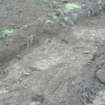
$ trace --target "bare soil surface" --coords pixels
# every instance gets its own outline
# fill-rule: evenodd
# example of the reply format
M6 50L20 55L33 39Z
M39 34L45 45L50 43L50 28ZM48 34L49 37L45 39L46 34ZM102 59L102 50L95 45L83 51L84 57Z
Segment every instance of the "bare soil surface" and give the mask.
M101 91L105 91L105 85L96 76L96 72L100 69L104 70L105 66L105 44L104 46L105 40L105 15L104 11L100 12L97 10L96 12L92 13L93 15L87 14L87 11L83 12L83 16L77 17L73 20L71 19L69 22L68 14L62 14L60 15L58 10L64 5L69 2L71 3L76 2L77 4L81 4L81 0L76 1L72 0L67 1L65 0L60 1L56 0L55 2L47 0L0 0L0 30L13 29L13 34L11 30L12 35L8 36L7 32L11 31L1 31L0 35L2 35L0 42L1 43L0 50L0 104L3 105L97 105L93 103L95 103L97 99L97 94ZM5 32L6 34L2 33Z

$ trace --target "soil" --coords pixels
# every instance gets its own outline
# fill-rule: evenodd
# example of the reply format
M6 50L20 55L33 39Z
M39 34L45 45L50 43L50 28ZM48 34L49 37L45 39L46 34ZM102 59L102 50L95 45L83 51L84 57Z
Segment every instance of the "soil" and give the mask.
M97 96L100 91L105 90L105 85L100 81L96 78L96 72L101 69L104 70L105 66L105 35L104 37L105 31L105 14L103 10L99 11L96 16L96 12L92 13L92 15L86 15L87 11L83 12L82 16L79 17L79 19L75 18L75 20L70 20L64 21L65 17L59 16L59 12L55 11L62 7L63 3L64 4L69 2L76 2L74 0L65 1L67 0L62 0L62 2L56 0L55 2L47 0L0 0L0 29L6 29L11 28L15 30L12 36L5 39L0 40L1 45L0 48L0 104L3 105L48 105L93 105L93 102ZM54 17L56 12L58 21ZM75 3L81 3L81 0L79 0ZM55 20L51 19L54 18Z

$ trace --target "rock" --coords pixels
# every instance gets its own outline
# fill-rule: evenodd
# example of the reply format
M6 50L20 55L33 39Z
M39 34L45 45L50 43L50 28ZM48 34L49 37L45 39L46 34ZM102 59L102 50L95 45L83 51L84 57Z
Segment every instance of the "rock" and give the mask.
M99 69L96 73L96 77L101 83L105 84L105 69Z
M44 96L40 95L36 95L32 97L31 100L34 101L38 101L42 103L43 103L44 99Z
M32 103L31 101L30 105L41 105L44 101L44 96L40 95L36 95L32 97L31 99Z
M68 0L62 0L62 3L68 3Z

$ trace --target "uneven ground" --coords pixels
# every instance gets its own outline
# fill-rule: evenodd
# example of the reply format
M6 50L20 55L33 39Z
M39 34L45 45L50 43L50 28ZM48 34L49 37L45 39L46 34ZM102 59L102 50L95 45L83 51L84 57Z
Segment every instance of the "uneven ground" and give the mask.
M0 38L0 44L1 42L0 51L0 102L1 105L92 105L96 105L97 99L97 95L100 91L104 91L105 89L104 83L103 83L96 78L96 72L100 69L104 69L105 57L105 48L104 44L105 38L105 14L103 10L99 15L91 16L87 16L82 17L76 22L67 21L67 20L63 22L64 18L58 17L58 21L52 21L48 18L57 18L53 16L56 12L56 10L54 6L58 5L64 5L59 3L59 0L53 6L52 3L53 1L42 0L44 1L39 0L0 0L0 30L10 28L15 30L12 36L8 37L8 35ZM80 3L81 0L76 1L72 0L69 0L69 2L73 2ZM59 16L58 10L56 15ZM97 104L98 105L102 104Z

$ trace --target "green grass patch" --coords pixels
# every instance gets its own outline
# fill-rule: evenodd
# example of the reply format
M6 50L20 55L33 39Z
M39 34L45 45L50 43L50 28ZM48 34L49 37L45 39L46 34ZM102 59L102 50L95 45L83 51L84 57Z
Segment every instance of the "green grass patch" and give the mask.
M64 12L68 13L68 12L76 10L80 10L81 8L82 7L78 4L72 3L69 3L65 4L64 8Z
M7 39L11 36L12 36L15 31L15 29L13 28L0 28L0 40L2 40L2 41Z

